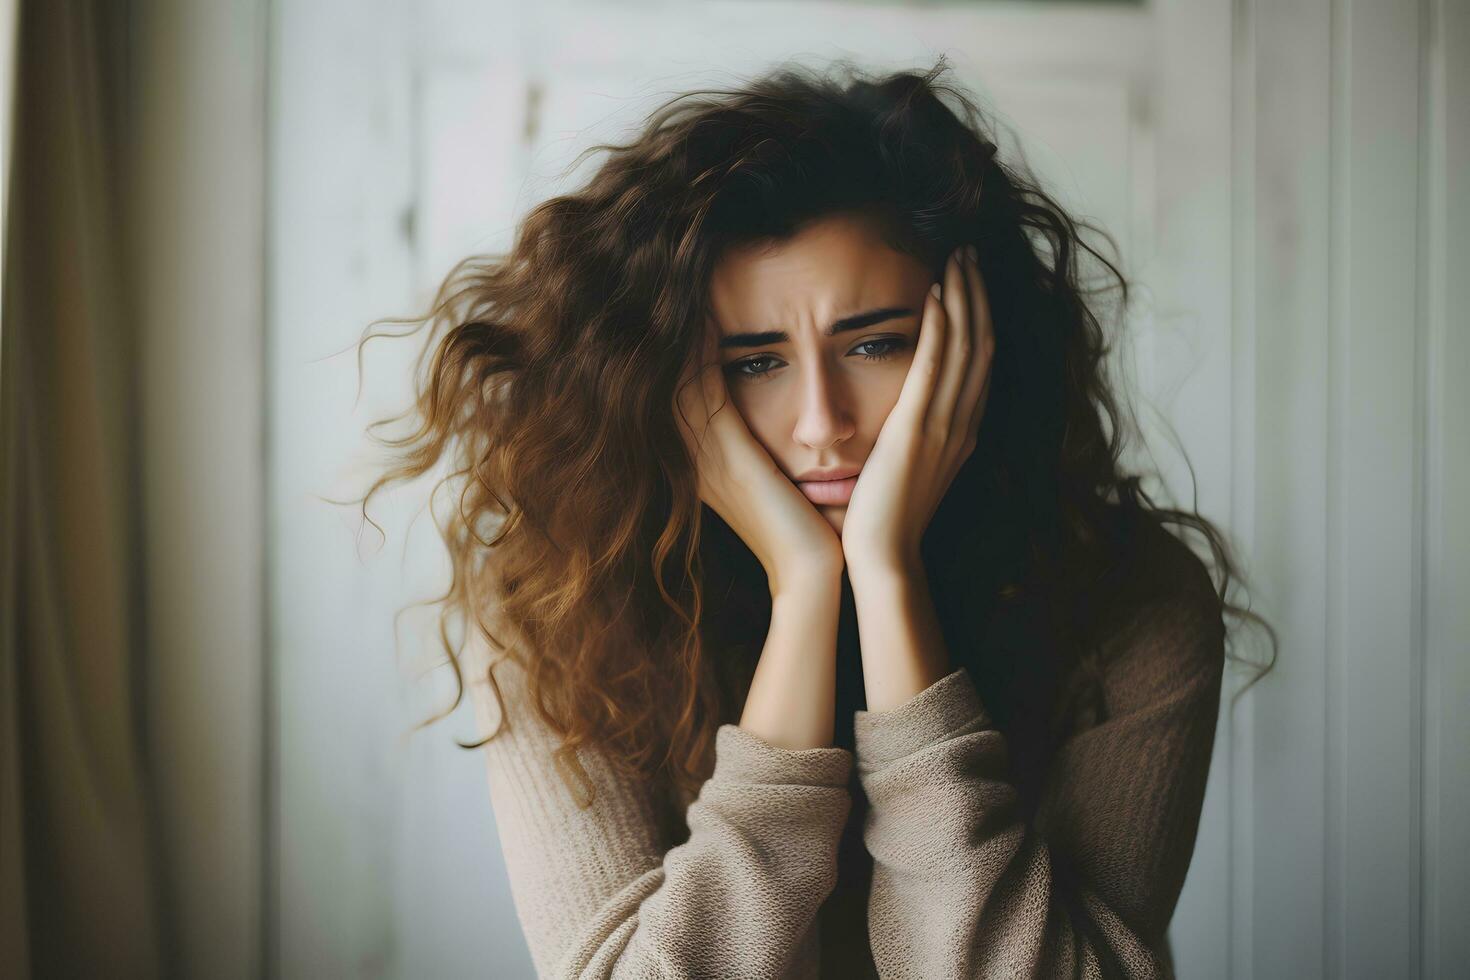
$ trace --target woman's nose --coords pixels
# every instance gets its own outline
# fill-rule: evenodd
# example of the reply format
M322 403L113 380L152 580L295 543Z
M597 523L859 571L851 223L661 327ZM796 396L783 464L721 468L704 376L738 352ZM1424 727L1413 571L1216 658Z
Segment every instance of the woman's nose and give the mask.
M813 449L823 449L846 440L854 434L855 424L847 402L847 395L831 377L824 366L815 366L804 374L799 396L800 402L793 437L798 443Z

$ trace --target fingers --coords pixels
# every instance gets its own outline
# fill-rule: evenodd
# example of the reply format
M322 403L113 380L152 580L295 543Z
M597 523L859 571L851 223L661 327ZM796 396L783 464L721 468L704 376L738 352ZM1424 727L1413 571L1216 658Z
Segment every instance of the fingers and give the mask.
M972 246L962 246L951 254L942 276L942 299L927 297L915 358L894 411L905 410L921 421L930 438L946 445L973 447L988 399L991 363L996 345L989 300Z
M730 492L731 473L747 473L764 464L778 473L775 463L755 439L732 402L719 357L717 325L709 321L696 362L688 368L680 383L679 404L681 415L680 428L696 467L701 498L723 514L723 502Z
M917 426L925 417L944 364L944 342L947 325L947 318L942 301L936 294L938 283L926 295L914 357L890 416L897 415L907 424L911 421Z
M990 388L991 369L996 343L994 325L984 280L976 260L972 259L963 264L975 340L972 360L966 371L963 387L958 397L958 412L965 425L962 432L968 441L977 439Z
M703 387L703 378L699 363L697 363L680 377L676 391L676 420L680 433L685 439L691 452L697 452L700 437L707 421L707 414L704 410L705 397Z
M723 383L718 357L718 335L712 324L706 323L695 360L680 379L678 396L681 415L681 427L701 438L712 416L716 412L724 394Z
M726 411L730 398L722 366L719 359L716 335L712 334L707 347L708 359L702 370L702 389L704 401L703 407L709 428L713 431L730 432L732 426L743 426L743 422L734 409Z
M947 262L943 276L943 302L949 327L946 335L944 362L926 418L927 427L935 440L947 442L955 437L954 424L958 415L960 421L968 421L968 406L958 402L975 339L970 314L970 298L964 266L968 265L963 246L954 251Z

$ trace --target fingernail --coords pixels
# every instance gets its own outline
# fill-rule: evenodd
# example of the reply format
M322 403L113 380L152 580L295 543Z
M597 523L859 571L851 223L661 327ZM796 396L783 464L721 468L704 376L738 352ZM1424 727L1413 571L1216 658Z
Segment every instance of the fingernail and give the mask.
M939 299L941 296L941 285L937 282L931 286L930 293L934 298Z
M966 247L966 253L971 261L973 262L977 260L978 256L977 250L975 245L971 244Z

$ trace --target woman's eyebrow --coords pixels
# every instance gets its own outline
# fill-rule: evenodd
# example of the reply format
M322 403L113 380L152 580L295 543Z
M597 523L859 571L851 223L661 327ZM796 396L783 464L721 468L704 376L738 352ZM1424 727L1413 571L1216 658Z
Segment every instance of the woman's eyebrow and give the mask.
M875 309L838 319L822 331L824 337L862 328L896 318L915 315L916 310L905 307L889 307ZM718 345L720 349L766 346L789 341L789 334L785 331L766 331L731 334L722 337Z

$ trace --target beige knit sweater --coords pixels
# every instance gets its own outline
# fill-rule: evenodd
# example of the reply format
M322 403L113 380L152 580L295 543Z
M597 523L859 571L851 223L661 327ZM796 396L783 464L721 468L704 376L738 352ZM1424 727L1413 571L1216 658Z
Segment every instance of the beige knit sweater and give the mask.
M1164 935L1193 851L1219 707L1224 631L1218 613L1177 603L1152 609L1117 640L1104 683L1107 719L1073 734L1052 761L1041 806L1031 822L1019 817L1016 789L1007 781L1007 741L993 724L966 669L959 668L894 710L855 713L855 754L839 747L795 751L775 747L731 723L717 729L714 771L692 801L634 790L593 753L581 756L599 794L591 810L580 810L549 756L558 743L524 705L524 673L507 660L495 667L511 725L485 745L493 810L517 910L538 974L549 977L881 977L1172 976ZM873 866L867 901L834 894L839 838L848 819L857 820ZM470 688L482 732L493 732L501 720L494 694L482 678ZM867 807L859 813L850 779L867 795Z

